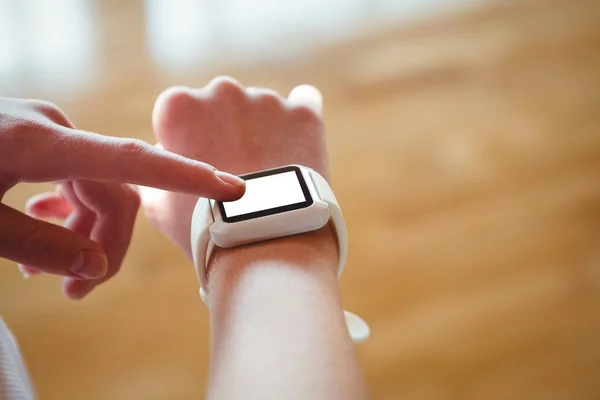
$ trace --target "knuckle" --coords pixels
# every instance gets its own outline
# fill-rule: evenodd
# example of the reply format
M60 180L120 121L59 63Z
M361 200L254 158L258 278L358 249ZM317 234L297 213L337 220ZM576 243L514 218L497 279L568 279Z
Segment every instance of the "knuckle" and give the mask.
M160 94L155 104L153 114L153 124L158 135L160 137L162 132L176 131L182 128L189 127L185 122L194 117L200 110L199 101L193 93L191 89L181 86L176 86L168 89Z
M35 99L37 100L30 100L30 105L34 110L44 114L46 113L50 113L58 111L60 111L58 107L54 104L50 102L43 100L39 100Z
M19 169L18 166L19 155L26 149L26 142L22 134L28 130L23 130L23 125L21 122L11 118L1 118L0 123L2 126L2 133L0 136L0 175L4 181L18 180Z
M50 122L42 120L35 120L20 117L16 118L8 118L0 120L0 124L2 124L2 133L0 136L0 175L9 179L19 179L20 171L33 165L32 158L41 158L51 150L53 145L57 140L58 132L55 125Z
M254 102L262 108L269 110L283 110L285 105L284 99L280 95L274 91L265 89L257 92L254 96Z
M120 156L123 156L127 158L136 158L145 152L149 150L149 145L143 141L138 139L129 138L119 140L117 144L117 150Z
M31 108L38 113L44 116L51 121L57 124L67 127L71 128L73 126L66 115L59 107L52 103L46 101L40 100L31 100Z
M126 179L124 175L127 171L131 169L131 164L139 161L145 154L150 152L151 146L139 139L127 138L129 139L118 139L115 144L115 152L114 161L121 176L120 177L124 182Z
M128 184L112 183L105 183L89 181L77 181L78 190L85 198L85 207L91 211L94 215L94 219L103 219L120 220L124 219L129 220L137 213L141 202L140 197L134 187ZM85 213L85 209L78 210L79 213Z
M242 88L241 84L234 79L230 77L225 76L221 76L214 79L210 82L208 86L212 89L212 93L214 97L226 100L232 100L241 98L245 96L243 86Z
M34 141L42 136L50 136L56 131L50 122L43 120L35 120L18 116L20 117L12 117L0 118L0 124L2 124L2 134L0 137L7 145L18 146L17 149L23 150L20 146L34 144Z
M164 90L159 96L157 104L161 110L178 114L191 108L195 102L194 96L189 88L182 86L177 86Z
M313 108L303 105L297 105L292 107L290 111L294 119L297 121L308 124L321 124L322 122L321 118Z

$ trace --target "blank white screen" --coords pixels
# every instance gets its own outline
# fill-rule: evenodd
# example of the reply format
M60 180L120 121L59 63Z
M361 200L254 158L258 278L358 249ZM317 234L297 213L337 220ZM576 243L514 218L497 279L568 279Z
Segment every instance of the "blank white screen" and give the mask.
M227 217L233 217L254 212L275 208L282 206L300 203L306 200L299 181L294 171L291 171L283 173L252 179L246 181L246 191L244 195L241 199L231 202L223 202L223 204Z

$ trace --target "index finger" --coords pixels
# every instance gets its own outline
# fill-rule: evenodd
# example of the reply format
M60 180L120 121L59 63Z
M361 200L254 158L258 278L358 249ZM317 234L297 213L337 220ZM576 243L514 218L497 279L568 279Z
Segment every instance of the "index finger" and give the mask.
M61 127L57 127L55 132L51 135L49 143L38 147L38 154L32 154L31 148L27 149L33 158L21 157L17 173L22 181L53 181L67 179L79 179L99 181L128 183L158 188L164 190L182 192L220 200L236 200L244 194L245 182L241 178L218 170L211 165L184 157L153 146L140 140L111 137Z

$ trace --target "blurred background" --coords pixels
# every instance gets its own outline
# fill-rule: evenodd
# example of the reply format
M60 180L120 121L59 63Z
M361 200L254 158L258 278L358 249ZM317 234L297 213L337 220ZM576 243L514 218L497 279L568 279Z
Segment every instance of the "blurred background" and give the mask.
M0 0L0 95L41 98L57 103L80 129L153 142L150 116L156 95L171 85L203 86L215 75L230 74L247 85L271 87L285 93L298 84L309 83L322 88L333 182L348 221L350 240L349 263L340 284L345 307L363 316L372 326L372 338L357 348L374 399L600 399L600 2L596 0L467 1L459 0L135 0ZM0 259L0 312L19 339L40 399L202 399L208 366L208 315L198 296L196 277L191 263L141 217L122 273L78 304L62 297L59 278L41 275L24 280L13 264ZM4 201L22 210L27 198L49 186L22 184L8 193Z

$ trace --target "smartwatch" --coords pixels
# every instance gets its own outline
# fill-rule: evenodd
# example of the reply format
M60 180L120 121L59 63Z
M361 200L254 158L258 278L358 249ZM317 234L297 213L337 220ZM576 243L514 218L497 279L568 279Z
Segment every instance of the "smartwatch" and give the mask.
M205 304L208 298L207 277L208 247L211 240L217 247L228 248L317 230L331 222L336 234L338 249L338 278L340 277L346 260L347 248L347 236L344 218L334 193L325 179L318 173L310 168L298 165L290 165L251 173L240 176L246 183L246 192L239 200L228 202L217 201L200 198L197 203L192 217L191 230L192 255L200 283L200 294ZM370 333L368 325L359 317L352 313L344 311L345 318L350 337L358 343L366 340Z

